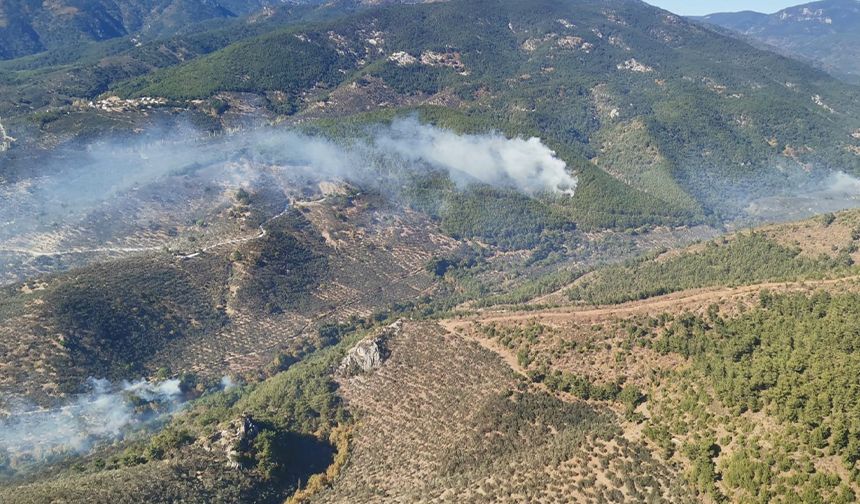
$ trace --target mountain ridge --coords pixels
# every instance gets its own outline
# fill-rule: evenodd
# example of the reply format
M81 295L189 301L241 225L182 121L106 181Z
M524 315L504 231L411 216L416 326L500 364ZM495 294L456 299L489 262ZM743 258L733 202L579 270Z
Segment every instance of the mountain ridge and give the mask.
M693 18L703 22L713 24L739 33L748 38L776 48L787 54L798 56L817 63L833 74L856 82L860 75L860 26L860 3L855 0L824 0L786 8L773 14L764 14L751 11L732 13L719 13Z
M212 19L227 19L249 14L264 7L286 3L280 0L99 0L59 0L52 2L43 2L35 0L0 1L0 60L20 57L85 41L102 41L121 37L156 38L181 31L189 25Z
M775 54L720 27L690 21L637 0L453 0L446 2L347 0L266 6L264 0L130 0L126 6L154 5L152 30L138 36L116 17L90 17L89 33L112 38L90 43L77 27L66 31L66 46L0 63L0 455L0 502L28 504L51 502L119 504L201 502L272 504L664 502L856 502L860 480L860 89L796 59ZM84 1L50 0L33 7L63 9ZM371 359L357 367L351 358L368 352Z
M284 104L297 118L351 115L350 107L340 111L342 102L356 102L373 109L386 102L388 109L424 101L448 103L447 108L477 116L496 117L496 125L514 117L522 135L527 125L541 136L558 142L590 159L617 159L609 171L619 178L636 181L642 174L626 172L644 163L631 160L632 151L601 156L601 150L618 150L611 137L600 143L600 132L616 124L645 132L642 141L656 146L653 176L669 175L689 190L703 195L702 177L712 176L706 186L747 174L772 166L841 166L853 171L858 160L847 151L854 120L846 113L859 105L857 92L804 65L761 51L637 2L568 3L536 2L530 15L513 2L452 2L362 11L344 20L251 38L200 59L121 83L114 91L123 97L162 96L179 102L206 98L221 92L282 93ZM274 61L303 62L326 72L313 71L310 81ZM828 142L807 128L818 121L823 132L845 120L848 124ZM426 19L448 28L432 33L424 31L414 19ZM714 158L721 160L709 175L707 168ZM567 114L566 124L559 123L559 114ZM792 120L804 114L804 122Z
M858 91L807 65L755 48L726 35L639 2L610 0L599 3L539 1L525 6L509 1L457 1L354 9L354 4L307 10L269 24L245 20L219 30L157 41L76 62L54 65L27 59L11 61L0 74L1 109L10 137L65 137L94 121L122 124L149 116L135 113L152 106L152 114L188 114L212 128L236 127L231 110L252 110L260 118L298 126L328 121L357 124L420 111L429 120L453 129L500 130L509 136L539 136L553 146L573 167L584 161L604 174L601 179L618 187L580 194L617 193L617 188L643 193L663 203L670 214L687 212L701 221L710 213L737 213L728 204L755 194L742 194L746 187L779 190L803 184L835 169L860 174L860 112ZM643 209L622 197L610 212L625 222ZM604 207L607 197L583 203L583 207ZM20 139L10 153L27 151Z

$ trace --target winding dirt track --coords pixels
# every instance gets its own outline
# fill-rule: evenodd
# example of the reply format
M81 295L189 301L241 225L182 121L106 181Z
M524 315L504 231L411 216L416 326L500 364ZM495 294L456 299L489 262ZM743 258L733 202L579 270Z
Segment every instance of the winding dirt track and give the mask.
M4 248L0 249L0 253L4 253L26 255L37 257L60 256L68 255L85 254L110 253L140 253L161 250L164 246L152 246L148 247L113 247L91 248L75 248L69 249L48 251L24 248Z
M0 248L0 253L7 253L27 255L37 257L108 253L140 253L160 251L164 249L164 244L155 246L143 247L120 247L78 248L50 251L44 251L22 248ZM290 209L288 208L282 212L268 219L259 226L259 233L251 236L227 239L205 246L190 254L175 254L178 259L191 259L211 250L229 245L236 245L261 239L267 235L266 225L285 214Z
M699 309L721 300L742 298L753 296L763 289L778 291L806 291L815 289L860 283L860 274L836 279L812 280L789 282L771 282L735 287L723 287L694 289L622 304L594 307L570 306L540 310L502 311L485 311L476 316L439 321L440 325L451 331L467 326L474 322L488 323L493 322L508 322L538 320L549 322L575 319L586 320L597 320L620 316L654 314Z

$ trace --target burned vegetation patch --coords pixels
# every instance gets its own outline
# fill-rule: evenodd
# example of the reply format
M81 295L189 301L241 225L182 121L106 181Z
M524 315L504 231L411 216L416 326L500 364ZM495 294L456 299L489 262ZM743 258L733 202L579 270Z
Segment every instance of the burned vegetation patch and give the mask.
M260 240L246 250L248 279L237 292L238 301L245 306L270 313L278 313L308 306L312 298L311 293L326 275L328 261L324 252L325 246L323 239L313 228L310 222L298 211L291 211L267 224L266 235Z
M210 286L196 282L194 276L179 265L157 258L142 258L100 264L81 269L59 282L46 294L43 313L48 325L61 328L60 344L65 348L68 362L58 363L69 368L63 374L70 386L89 376L125 378L144 372L152 355L170 341L212 333L227 322L227 318L217 306Z

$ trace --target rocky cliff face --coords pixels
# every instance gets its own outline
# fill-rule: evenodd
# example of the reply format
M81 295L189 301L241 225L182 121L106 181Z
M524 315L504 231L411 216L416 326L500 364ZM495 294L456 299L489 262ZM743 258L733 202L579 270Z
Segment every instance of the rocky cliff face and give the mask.
M10 148L15 139L11 137L7 134L2 122L0 122L0 152L4 152Z
M259 433L259 427L250 414L244 414L230 423L226 428L216 433L204 443L204 447L207 451L220 450L224 451L229 468L240 469L243 467L243 457L250 447L253 441Z
M341 363L338 370L338 374L347 377L369 372L381 366L390 354L387 344L390 338L394 337L400 332L402 325L402 320L398 320L393 324L385 328L377 335L363 340L350 350Z

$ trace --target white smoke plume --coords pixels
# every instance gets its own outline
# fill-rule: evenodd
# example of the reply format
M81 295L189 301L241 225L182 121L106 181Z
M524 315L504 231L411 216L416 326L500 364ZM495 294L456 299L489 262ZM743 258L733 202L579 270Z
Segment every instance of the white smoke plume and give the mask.
M0 152L3 152L9 149L11 145L15 142L15 139L8 135L2 123L2 118L0 118Z
M498 134L460 135L437 127L420 124L415 118L395 120L390 126L376 128L368 139L338 142L289 130L267 129L236 133L213 138L189 128L154 129L136 138L107 138L83 146L75 152L62 153L48 170L51 175L4 187L0 184L0 224L14 222L25 214L46 214L67 215L75 209L84 210L100 202L173 173L190 169L210 169L214 176L225 176L225 166L237 161L281 167L295 175L317 180L336 178L358 183L373 183L380 175L374 172L374 161L385 160L388 166L396 166L401 173L431 168L445 171L461 186L474 182L514 188L528 194L543 192L572 192L576 186L576 178L568 172L566 164L538 139L506 138ZM233 165L231 174L240 182L248 173L237 173Z
M138 214L151 221L141 221L140 226L167 224L165 216L178 223L188 219L202 196L192 189L215 188L205 199L216 206L215 195L223 196L240 187L272 187L273 181L288 194L301 194L302 189L327 180L344 181L386 193L399 193L416 175L445 173L461 188L476 183L511 188L532 196L541 193L573 194L577 181L564 162L538 139L506 138L499 134L461 135L408 118L383 126L370 126L357 138L335 140L288 129L267 128L212 137L190 127L154 128L139 135L105 138L71 149L57 149L53 159L36 168L41 175L0 184L0 282L19 280L20 259L33 251L96 249L139 222L134 220ZM43 245L51 243L71 226L81 230L80 243L67 241L47 249Z
M860 207L860 179L841 171L836 171L818 181L801 188L790 191L785 194L760 198L753 201L747 206L746 213L750 216L757 219L770 222L778 222L802 219L824 213Z
M841 171L837 171L826 178L824 184L826 196L841 196L853 198L860 198L860 179L847 174Z
M376 137L374 146L384 152L391 152L409 161L423 161L435 167L446 170L454 181L462 185L475 182L491 185L509 186L530 194L542 192L566 192L572 194L576 187L577 181L567 170L565 162L557 158L555 153L546 146L537 138L524 139L520 138L509 139L498 134L478 135L459 135L451 131L419 124L416 120L401 120L393 123L389 130L384 130Z
M179 380L167 380L157 383L142 380L114 385L103 379L89 379L90 391L75 398L64 405L48 409L15 408L8 416L0 418L0 462L5 458L7 463L13 467L46 461L56 457L89 451L96 443L118 439L137 429L162 419L179 408L184 400Z
M235 388L238 384L232 377L228 375L224 375L220 381L221 389L224 391L229 391Z
M238 154L249 160L268 165L275 165L312 179L321 180L334 177L358 183L372 184L382 176L391 175L391 171L380 172L380 166L396 166L399 173L427 171L428 167L446 172L460 187L475 183L512 188L527 194L544 192L573 194L577 179L568 172L566 164L538 139L507 138L499 134L463 135L433 126L421 124L414 118L396 120L389 126L375 128L368 139L339 142L286 130L263 130L223 138L217 145L183 146L191 151L201 147L211 159L213 151L220 151L220 158L231 158Z

